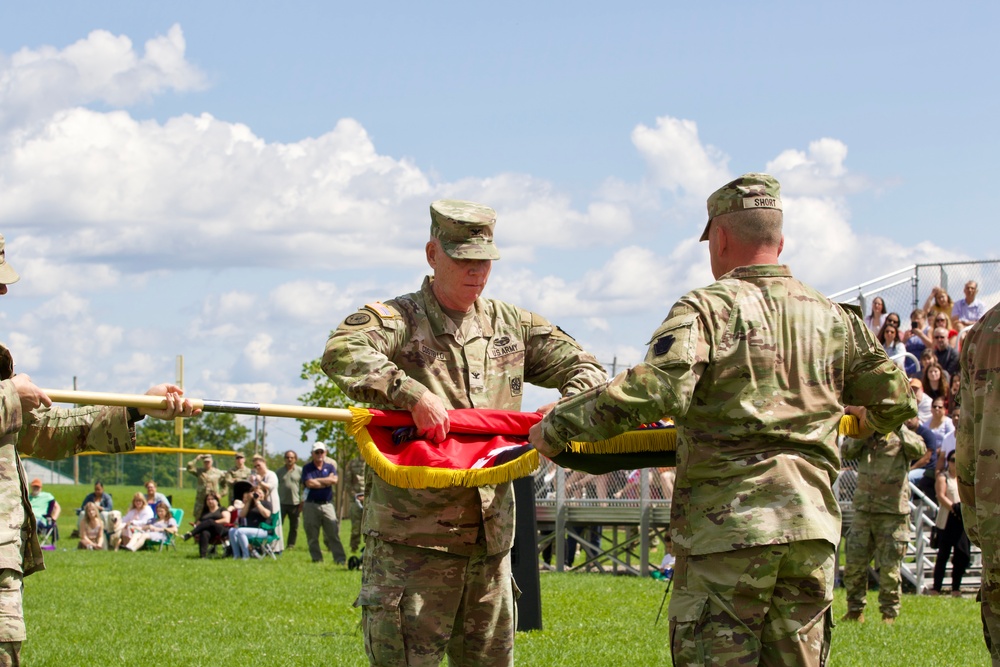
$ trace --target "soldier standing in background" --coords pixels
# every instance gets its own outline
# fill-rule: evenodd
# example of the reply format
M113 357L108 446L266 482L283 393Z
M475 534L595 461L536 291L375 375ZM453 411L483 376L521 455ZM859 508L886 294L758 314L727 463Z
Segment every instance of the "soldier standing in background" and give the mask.
M245 455L241 452L236 452L234 459L234 467L224 473L222 484L229 489L228 502L228 506L232 506L235 499L233 495L233 489L236 482L243 481L249 481L254 471L245 465Z
M981 610L986 643L994 666L1000 666L1000 484L1000 410L1000 304L988 311L969 331L963 343L961 357L961 380L960 401L962 408L956 435L956 458L959 491L965 528L970 540L982 550Z
M909 487L908 472L911 461L921 458L927 449L922 438L904 426L886 435L875 434L865 439L848 439L842 449L842 459L857 461L857 487L853 497L854 517L846 540L844 581L847 592L848 611L841 620L864 622L863 612L866 604L869 563L876 554L879 567L879 603L883 622L891 625L899 614L902 589L900 570L909 540Z
M838 424L845 411L858 416L864 433L889 433L917 412L904 375L888 358L863 321L859 310L835 304L797 279L777 259L783 247L781 188L773 176L747 173L719 189L708 198L708 221L701 240L707 240L715 283L683 295L654 334L644 362L595 389L559 402L530 432L530 441L545 456L557 455L569 441L605 439L642 424L673 416L677 427L677 476L671 512L671 531L676 561L669 612L673 664L701 664L708 655L717 665L823 664L829 649L836 544L840 542L840 508L831 486L839 473Z
M361 526L362 522L366 464L359 454L357 455L346 464L344 475L347 488L347 501L349 509L349 518L351 522L350 548L351 554L356 554L361 545Z
M289 521L289 532L287 548L293 548L297 540L299 521L302 505L301 489L302 483L302 467L297 464L297 454L292 450L287 450L284 455L284 466L276 471L278 482L278 489L282 521L286 516Z
M431 235L424 252L434 276L425 278L420 291L369 305L348 316L328 340L321 368L352 399L379 407L409 410L421 436L440 443L449 431L448 409L467 408L520 409L524 382L557 389L566 397L605 381L605 370L569 336L538 315L498 300L481 298L498 252L492 240L496 216L492 208L470 202L442 199L431 204ZM514 535L514 494L511 482L475 488L408 489L391 486L369 470L366 475L366 494L362 530L366 537L362 569L362 586L356 605L361 606L366 650L372 665L439 665L446 652L451 666L499 666L513 663L514 620L510 552Z
M213 492L221 498L225 484L223 471L214 467L213 457L209 454L200 454L186 464L186 471L197 478L197 485L193 516L196 521L200 519L204 506L205 498L209 491ZM202 469L197 468L198 461L202 463Z

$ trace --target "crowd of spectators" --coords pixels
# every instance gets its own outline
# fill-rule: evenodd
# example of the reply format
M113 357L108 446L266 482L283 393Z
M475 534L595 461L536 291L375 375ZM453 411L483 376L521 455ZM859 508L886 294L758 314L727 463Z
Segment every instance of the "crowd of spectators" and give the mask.
M927 449L922 457L910 462L908 479L939 505L934 540L938 553L931 595L940 593L948 560L952 562L952 595L960 595L961 582L969 563L969 542L962 526L960 504L955 486L954 461L956 427L958 422L960 377L960 351L965 331L986 313L987 307L978 297L978 283L970 280L964 285L963 298L956 301L942 287L934 287L923 308L914 309L910 314L909 327L903 329L897 313L887 312L882 297L875 297L865 321L887 353L910 376L910 386L918 406L918 417L906 425L923 439Z

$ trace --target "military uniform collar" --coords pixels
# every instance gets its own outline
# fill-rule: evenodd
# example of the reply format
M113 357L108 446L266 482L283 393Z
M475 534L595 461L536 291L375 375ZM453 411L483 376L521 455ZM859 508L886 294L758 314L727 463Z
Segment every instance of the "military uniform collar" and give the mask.
M481 298L477 299L473 307L476 315L465 322L463 326L463 331L459 331L452 319L445 314L432 289L433 278L426 275L421 289L427 318L434 336L445 334L452 334L460 344L479 336L488 338L493 335L492 325L489 317L485 316L485 301Z
M768 264L762 265L753 265L738 267L729 272L720 278L720 280L731 279L745 279L763 277L792 277L791 271L787 265Z

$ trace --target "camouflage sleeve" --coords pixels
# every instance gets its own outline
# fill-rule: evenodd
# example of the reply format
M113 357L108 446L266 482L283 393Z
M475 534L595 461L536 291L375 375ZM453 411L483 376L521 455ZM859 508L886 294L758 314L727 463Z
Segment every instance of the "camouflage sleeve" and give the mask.
M859 457L866 441L852 438L845 438L841 450L841 458L845 461L850 461L857 460Z
M918 434L905 427L901 427L898 431L901 437L902 449L904 455L909 463L917 460L924 456L927 451L925 442Z
M186 464L185 468L187 472L193 475L198 476L200 471L196 468L197 459L193 459Z
M847 405L862 406L867 409L868 423L879 433L890 433L916 414L916 402L909 390L907 377L899 367L889 360L882 347L876 340L861 318L848 309L841 308L847 328L847 348L845 352L844 387L843 401Z
M27 414L21 427L18 442L18 451L23 455L49 460L56 460L86 451L96 451L108 453L119 453L135 449L135 429L129 426L126 407L87 406L76 408L39 408Z
M6 435L17 432L20 428L22 419L22 409L20 400L13 382L9 380L0 381L0 435Z
M590 441L609 438L642 424L656 421L667 416L678 416L686 414L696 386L708 360L710 347L703 324L697 312L685 304L677 304L653 336L645 361L618 375L610 382L559 402L540 423L546 443L556 448L570 441Z
M558 389L563 397L573 395L604 383L607 379L607 373L594 356L583 350L573 338L537 314L524 311L523 320L528 320L528 331L526 336L525 381L543 387Z
M405 323L397 316L386 317L367 308L363 308L349 317L329 336L321 362L322 370L354 401L396 406L401 409L411 409L428 389L390 360L403 341Z

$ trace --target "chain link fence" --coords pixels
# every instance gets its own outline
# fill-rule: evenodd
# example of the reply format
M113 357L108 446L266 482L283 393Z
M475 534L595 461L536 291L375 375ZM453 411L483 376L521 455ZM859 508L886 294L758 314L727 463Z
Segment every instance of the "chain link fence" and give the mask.
M935 287L940 287L948 293L954 302L964 298L963 290L967 281L975 281L979 287L978 297L989 309L1000 302L1000 260L981 260L977 261L913 265L830 295L831 300L858 305L867 316L871 311L871 302L876 297L881 297L885 303L887 313L899 313L901 324L904 328L910 320L910 313L917 308L923 309Z

